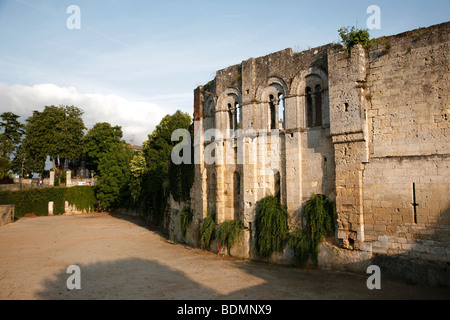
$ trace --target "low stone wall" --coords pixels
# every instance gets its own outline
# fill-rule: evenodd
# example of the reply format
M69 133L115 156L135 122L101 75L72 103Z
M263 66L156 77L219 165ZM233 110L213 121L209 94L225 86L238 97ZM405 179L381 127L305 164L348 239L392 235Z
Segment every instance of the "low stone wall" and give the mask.
M3 226L14 222L14 205L0 205L0 226Z

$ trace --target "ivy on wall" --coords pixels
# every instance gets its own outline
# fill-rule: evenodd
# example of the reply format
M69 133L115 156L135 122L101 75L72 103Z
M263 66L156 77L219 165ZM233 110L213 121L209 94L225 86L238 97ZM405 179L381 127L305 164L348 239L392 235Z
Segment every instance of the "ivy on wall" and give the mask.
M200 244L203 249L206 249L210 247L211 242L215 236L215 231L216 227L215 222L215 218L213 214L209 214L203 221L200 231Z
M335 204L329 200L323 195L313 195L307 202L304 209L304 219L306 219L306 227L304 230L298 229L291 233L289 240L289 244L293 249L296 260L300 263L305 263L310 257L314 263L318 262L319 247L324 237L332 234L335 229Z
M226 247L229 254L231 249L237 241L241 233L244 229L244 226L242 222L237 220L229 220L231 221L226 221L219 225L216 231L216 237L219 247Z
M327 199L324 195L313 195L305 204L303 216L306 222L305 228L296 228L290 232L288 225L289 216L287 210L282 206L277 198L273 196L269 196L262 199L257 203L256 228L256 235L255 244L258 255L264 258L268 258L275 252L282 252L285 248L287 243L293 250L296 260L301 264L306 262L311 258L314 263L317 263L319 247L324 237L334 232L335 226L335 204Z
M179 218L180 220L180 224L181 234L183 238L185 238L188 224L192 222L193 218L193 214L192 210L188 207L184 207L183 210L178 213Z
M275 252L281 252L284 248L289 234L288 219L288 212L280 203L276 196L268 196L258 201L256 209L256 233L255 244L258 255L266 258L271 256Z

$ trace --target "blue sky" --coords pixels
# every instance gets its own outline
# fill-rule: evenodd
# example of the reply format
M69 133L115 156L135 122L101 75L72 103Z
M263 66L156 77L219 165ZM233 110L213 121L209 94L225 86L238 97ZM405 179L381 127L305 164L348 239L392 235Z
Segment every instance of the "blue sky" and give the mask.
M337 29L344 26L366 27L368 5L378 5L381 10L381 29L370 31L373 37L395 34L414 29L449 21L450 0L408 1L289 1L243 0L237 1L195 0L143 1L93 0L85 1L69 0L0 0L0 112L12 111L22 116L22 122L35 110L42 110L45 105L74 104L85 110L85 124L89 128L97 122L106 121L123 127L124 137L142 143L165 114L174 112L179 109L192 114L194 88L215 78L215 71L253 57L257 57L288 48L299 51L339 40ZM65 22L70 15L66 11L69 5L79 5L81 18L81 30L69 30Z

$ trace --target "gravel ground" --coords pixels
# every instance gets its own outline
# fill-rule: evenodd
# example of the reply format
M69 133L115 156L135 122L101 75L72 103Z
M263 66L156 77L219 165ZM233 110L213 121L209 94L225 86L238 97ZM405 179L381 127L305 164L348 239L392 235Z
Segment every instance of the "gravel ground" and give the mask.
M221 256L170 242L145 227L137 219L100 213L88 215L24 218L0 228L0 300L57 300L68 299L107 300L111 299L130 300L138 299L153 300L319 300L375 299L400 300L450 299L450 289L409 285L382 278L382 290L368 290L366 284L368 275L304 269L244 261ZM81 290L71 290L67 289L67 280L72 275L67 273L67 268L72 265L80 266Z

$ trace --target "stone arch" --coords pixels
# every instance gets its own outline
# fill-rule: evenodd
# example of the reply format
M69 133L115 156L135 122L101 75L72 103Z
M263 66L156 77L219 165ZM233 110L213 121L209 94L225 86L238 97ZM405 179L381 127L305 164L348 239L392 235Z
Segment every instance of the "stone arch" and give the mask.
M300 124L303 127L316 127L324 125L329 125L328 89L328 75L324 70L313 67L302 71L293 79L291 90L292 94L298 97L302 97L303 101L299 100L300 106L298 110L301 114L300 119L303 119Z
M242 95L239 89L233 88L228 88L220 95L217 101L216 114L221 112L220 119L220 125L216 124L216 128L227 129L237 129L237 123L242 120L237 118L239 114L243 113L237 108L241 108L242 102ZM216 115L216 119L218 118Z
M264 102L269 102L268 98L271 94L275 94L274 92L279 92L275 95L278 95L278 93L282 93L284 97L288 96L290 94L289 91L288 87L285 81L281 78L276 76L273 76L268 79L267 84L268 85L258 87L256 93L256 97L257 101Z
M267 125L268 129L279 129L280 125L285 130L285 106L284 99L289 95L289 91L288 87L286 83L282 78L275 76L268 78L267 86L263 87L259 87L257 90L256 97L262 104L268 106L266 110L267 118Z
M307 84L307 77L313 75L319 78L322 86L322 90L328 90L328 74L323 70L319 68L314 67L304 70L294 77L291 87L291 95L301 96L305 95Z

